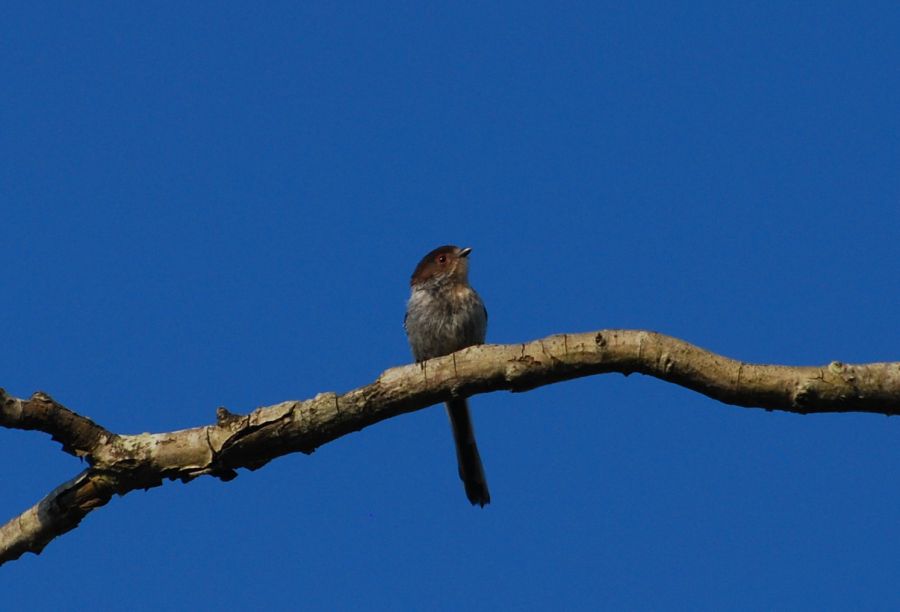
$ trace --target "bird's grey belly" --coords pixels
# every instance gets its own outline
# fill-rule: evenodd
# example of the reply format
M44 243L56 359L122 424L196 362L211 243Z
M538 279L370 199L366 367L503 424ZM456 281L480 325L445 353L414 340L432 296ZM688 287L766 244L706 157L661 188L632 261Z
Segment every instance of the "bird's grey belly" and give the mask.
M476 297L458 305L438 307L436 301L431 301L426 309L409 308L406 323L408 333L413 354L416 360L420 361L448 354L469 346L483 343L486 325L483 306ZM429 316L417 316L418 312L427 312ZM427 295L419 298L427 301Z

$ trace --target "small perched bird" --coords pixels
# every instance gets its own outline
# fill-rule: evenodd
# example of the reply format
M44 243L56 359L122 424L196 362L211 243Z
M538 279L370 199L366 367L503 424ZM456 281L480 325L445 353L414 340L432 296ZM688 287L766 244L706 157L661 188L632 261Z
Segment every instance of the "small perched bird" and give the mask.
M411 294L408 301L404 323L413 355L417 362L449 354L469 346L483 343L486 335L487 312L481 299L468 283L468 259L471 249L447 245L434 249L419 262L411 278ZM448 400L446 405L455 441L459 472L469 501L482 507L490 502L490 496L475 438L471 417L466 398Z

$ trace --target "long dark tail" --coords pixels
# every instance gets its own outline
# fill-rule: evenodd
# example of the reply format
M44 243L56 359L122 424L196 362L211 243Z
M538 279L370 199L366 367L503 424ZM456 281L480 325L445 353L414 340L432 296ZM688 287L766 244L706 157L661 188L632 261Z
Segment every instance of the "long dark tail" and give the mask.
M456 448L458 463L459 475L464 484L467 497L473 505L477 504L482 507L490 502L490 496L482 464L476 443L472 422L466 399L456 399L446 403L447 410L452 427Z

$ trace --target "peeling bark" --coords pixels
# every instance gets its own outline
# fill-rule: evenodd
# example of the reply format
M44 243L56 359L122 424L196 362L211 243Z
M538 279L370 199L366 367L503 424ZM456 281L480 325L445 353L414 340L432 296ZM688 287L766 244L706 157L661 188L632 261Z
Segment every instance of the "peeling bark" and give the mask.
M63 444L63 451L86 459L90 467L49 493L44 499L0 528L0 564L17 558L27 552L38 553L55 538L71 530L91 511L106 504L114 495L158 486L166 479L188 481L206 474L226 481L236 477L238 468L258 469L276 457L295 452L310 453L323 444L386 419L457 397L502 390L517 392L578 377L612 372L645 374L689 388L727 404L799 413L862 412L893 414L900 412L900 363L849 365L836 361L824 366L802 367L748 364L724 357L671 337L648 331L606 330L597 332L557 335L523 344L476 346L420 364L388 369L374 382L343 394L323 393L305 401L286 401L239 416L219 407L215 423L196 428L155 434L124 435L112 433L39 392L26 400L11 397L0 388L0 425L8 428L44 431Z

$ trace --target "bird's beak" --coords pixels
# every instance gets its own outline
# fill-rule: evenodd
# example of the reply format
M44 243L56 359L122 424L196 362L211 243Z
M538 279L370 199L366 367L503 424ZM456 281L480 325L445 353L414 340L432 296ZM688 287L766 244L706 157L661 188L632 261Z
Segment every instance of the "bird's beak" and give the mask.
M471 247L468 247L461 249L458 256L462 258L466 257L471 253L472 249Z

